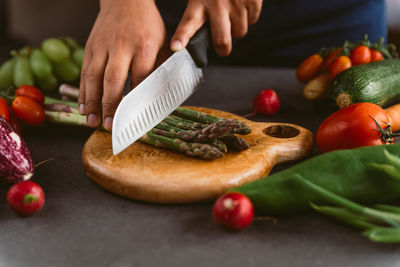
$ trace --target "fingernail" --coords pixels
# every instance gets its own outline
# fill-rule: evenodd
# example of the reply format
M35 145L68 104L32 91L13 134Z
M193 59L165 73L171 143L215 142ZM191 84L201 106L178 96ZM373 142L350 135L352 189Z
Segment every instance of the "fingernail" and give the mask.
M112 128L113 118L109 116L110 117L105 117L104 121L103 125L104 123L104 127L108 130L111 130Z
M172 41L171 45L171 49L174 51L178 51L182 49L182 42L178 40L173 40L175 41Z
M79 112L81 115L85 114L85 105L84 104L80 104L79 107Z
M96 127L98 124L98 116L95 114L92 113L88 115L87 121L89 126L92 127Z

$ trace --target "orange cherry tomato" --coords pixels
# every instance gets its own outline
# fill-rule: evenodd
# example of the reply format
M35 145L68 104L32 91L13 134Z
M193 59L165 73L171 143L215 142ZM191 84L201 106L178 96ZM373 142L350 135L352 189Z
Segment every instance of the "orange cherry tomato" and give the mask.
M375 119L382 129L386 129L390 120L389 116L386 111L376 104L368 103L357 103L337 111L324 120L317 130L316 137L316 142L318 147L321 152L326 152L339 149L350 149L364 146L381 145L389 142L385 140L379 130L380 130L373 119Z
M307 82L317 76L318 74L321 70L323 66L323 58L318 54L314 54L302 62L297 69L296 74L297 79L301 82Z
M371 50L371 62L384 60L382 53L376 50L372 49Z
M33 99L25 96L18 96L13 100L12 104L12 108L14 112L18 119L24 123L25 123L32 126L36 126L42 123L45 119L45 112L43 107L37 102Z
M350 54L350 58L352 65L353 66L367 63L371 62L371 53L370 49L366 46L357 46L352 50Z
M338 74L344 70L350 68L352 65L350 58L346 56L339 56L339 57L335 59L335 60L332 64L330 70L330 78L333 80L336 76Z
M336 49L330 52L329 56L325 59L324 64L324 69L329 70L330 70L332 64L337 57L339 57L342 50L342 48L336 48Z
M16 91L16 95L19 96L25 96L33 99L43 106L44 102L44 96L40 89L30 85L23 85L19 87L18 87Z
M7 121L11 120L10 119L10 112L7 102L2 98L0 98L0 116L1 116Z

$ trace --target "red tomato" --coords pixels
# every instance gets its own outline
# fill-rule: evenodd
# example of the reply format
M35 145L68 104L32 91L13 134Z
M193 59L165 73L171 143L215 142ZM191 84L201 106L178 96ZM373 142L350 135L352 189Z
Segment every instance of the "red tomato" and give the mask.
M16 91L16 95L19 96L25 96L33 99L42 105L44 104L44 96L40 89L30 85L23 85L19 87L18 87Z
M307 82L317 76L317 75L321 70L323 66L323 58L318 54L314 54L302 62L298 68L297 67L296 75L297 79L301 82Z
M382 129L388 131L386 122L390 122L390 119L386 111L379 106L371 103L357 103L336 112L323 121L318 130L316 136L316 142L318 147L321 152L326 152L339 149L350 149L364 146L381 145L386 143L390 143L392 139L389 132L389 137L382 134L374 121L374 118L376 120Z
M12 108L18 119L25 123L29 125L34 126L41 124L45 119L45 113L44 109L39 103L32 99L24 96L17 96L12 103Z
M338 74L344 70L350 68L352 65L350 58L346 56L339 56L339 57L335 59L335 60L332 64L330 70L330 78L333 80L336 76Z
M370 49L366 46L357 46L351 51L350 55L350 59L353 66L361 64L363 64L371 62L371 53Z
M326 70L330 70L332 64L337 57L339 57L342 50L342 48L336 48L336 49L330 52L329 56L325 59L324 63L324 67Z
M376 50L372 49L371 50L371 62L378 61L380 61L384 59L382 53Z
M10 113L8 105L6 101L2 98L0 98L0 116L2 116L5 120L9 121L10 119Z

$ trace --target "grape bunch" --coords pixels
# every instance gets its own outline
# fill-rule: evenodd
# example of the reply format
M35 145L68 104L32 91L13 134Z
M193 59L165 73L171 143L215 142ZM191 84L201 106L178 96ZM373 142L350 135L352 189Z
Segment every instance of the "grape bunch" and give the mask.
M27 45L18 51L14 50L11 53L12 57L3 63L0 67L0 87L4 87L13 86L18 87L22 85L34 85L45 91L50 91L55 89L61 83L68 83L72 84L78 80L80 76L80 70L82 65L84 53L84 48L79 45L73 38L66 37L60 38L48 38L43 41L40 48L34 48Z

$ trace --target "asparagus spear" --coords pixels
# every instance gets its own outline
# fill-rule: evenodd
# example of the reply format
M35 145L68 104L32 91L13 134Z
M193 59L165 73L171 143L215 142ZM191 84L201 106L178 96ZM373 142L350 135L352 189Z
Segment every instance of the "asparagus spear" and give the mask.
M183 141L190 142L196 141L199 142L198 135L195 135L197 134L190 131L188 131L182 130L178 128L177 129L182 131L177 131L173 129L169 131L167 129L173 126L163 124L161 123L151 130L153 133L164 136L170 138L177 138ZM215 146L220 150L223 152L227 152L228 149L226 145L223 141L216 139L212 140L207 140L210 144ZM159 129L162 128L164 129Z
M221 157L225 154L219 150L219 149L213 146L208 144L196 143L191 143L185 142L179 139L175 139L156 134L150 131L139 139L142 142L153 145L157 147L168 148L178 152L184 153L191 156L195 156L203 159L210 160Z
M232 134L228 134L220 138L222 142L226 144L228 148L233 150L240 151L248 149L250 145L249 145L245 139Z
M181 117L198 122L204 123L205 124L209 124L224 120L226 120L226 119L221 118L201 112L180 107L179 107L172 113L174 114L180 117ZM251 132L251 131L250 127L243 122L237 121L239 120L232 119L235 123L235 124L233 128L233 133L242 134L247 134Z

